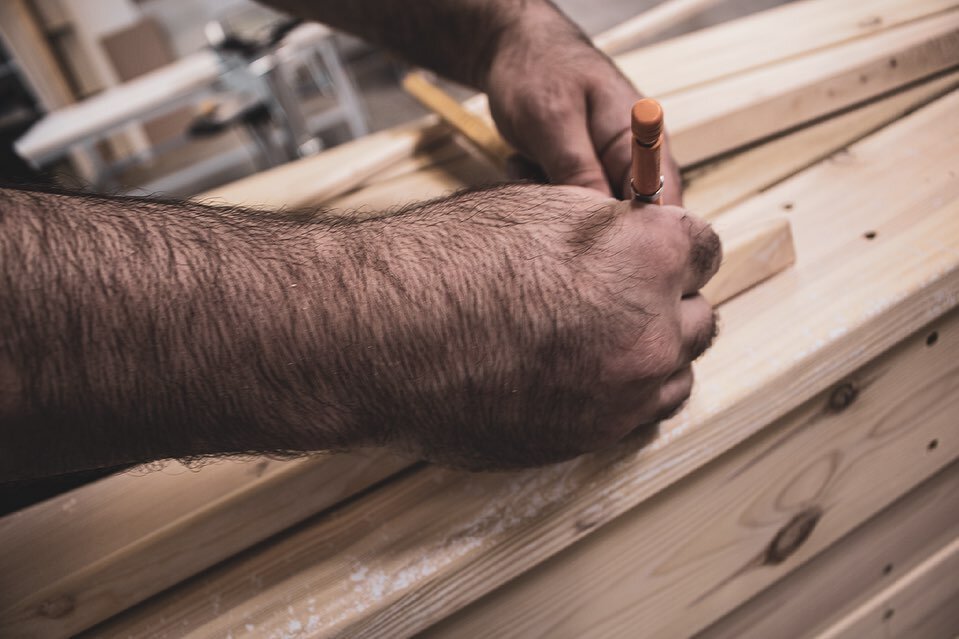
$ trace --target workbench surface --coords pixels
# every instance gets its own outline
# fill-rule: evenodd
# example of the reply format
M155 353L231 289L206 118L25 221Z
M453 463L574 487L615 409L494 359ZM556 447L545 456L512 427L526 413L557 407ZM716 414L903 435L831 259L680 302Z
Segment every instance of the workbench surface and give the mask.
M377 451L283 462L263 459L216 463L193 473L174 463L158 473L108 478L0 521L0 636L59 636L93 627L89 636L443 636L494 637L866 636L951 637L959 631L959 586L953 578L959 556L959 274L959 2L891 0L842 4L807 0L618 58L625 71L662 99L689 184L686 203L723 231L784 216L791 221L797 264L720 306L722 336L696 366L697 388L681 414L611 450L534 471L470 474L402 460ZM377 207L435 195L491 176L492 172L437 131L432 120L371 139L414 146L426 136L432 145L333 203ZM271 207L284 174L273 172L211 195ZM367 139L287 169L300 174L377 147ZM671 75L639 74L664 58L675 61ZM298 205L321 199L316 192L286 193ZM735 137L760 143L735 149Z

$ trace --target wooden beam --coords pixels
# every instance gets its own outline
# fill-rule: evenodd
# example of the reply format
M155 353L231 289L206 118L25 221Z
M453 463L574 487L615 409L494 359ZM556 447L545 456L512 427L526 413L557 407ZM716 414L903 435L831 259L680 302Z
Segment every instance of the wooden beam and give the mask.
M617 54L635 48L642 42L646 41L681 22L698 14L717 4L720 0L666 0L636 16L621 23L594 38L595 46L610 55Z
M828 628L917 566L959 533L959 510L955 507L959 486L959 461L949 466L803 565L697 635L695 639L766 639L770 637L810 637L816 628Z
M857 108L782 136L736 154L684 172L684 206L703 218L712 219L724 210L749 198L889 124L910 112L959 87L959 71L955 71L905 89L891 96L885 96Z
M671 135L671 150L681 166L688 166L820 117L851 106L956 66L959 59L959 14L958 10L878 33L872 36L690 90L663 100Z
M953 93L852 147L844 168L831 163L814 166L765 194L770 198L761 209L736 208L725 216L768 215L770 204L786 194L796 203L791 215L800 260L792 271L727 303L722 310L725 333L697 365L698 387L684 412L662 425L652 442L635 440L599 454L525 473L474 475L427 467L368 493L326 517L231 561L96 629L98 636L168 632L222 635L243 633L249 623L260 636L283 631L292 624L317 634L407 635L425 628L569 546L731 449L959 303L959 187L947 162L959 123L947 116L959 108L959 95ZM875 174L888 175L892 166L906 171L901 182L875 180ZM866 228L877 232L873 240L862 237Z
M195 470L172 461L148 475L135 471L103 479L0 519L0 594L0 636L68 637L344 499L407 466L410 462L381 452L362 454L319 456L286 462L261 458L243 461L221 460Z
M932 438L945 438L959 410L959 310L925 328L695 474L633 510L566 551L426 632L425 637L461 636L474 638L517 637L536 639L551 637L688 637L803 564L959 457L959 441L954 439L931 455L926 446ZM816 619L807 613L802 619L806 626L766 637L804 637ZM926 346L927 334L935 328L942 338L933 350ZM874 582L883 573L881 564L873 566Z
M937 639L953 635L959 626L959 538L957 537L907 574L880 592L840 622L815 636L819 639L856 639L862 637L901 637L905 639Z
M702 294L715 306L722 303L782 271L795 262L796 257L789 219L785 216L773 216L769 218L744 224L728 224L720 218L715 227L723 241L723 261L719 271L702 290Z

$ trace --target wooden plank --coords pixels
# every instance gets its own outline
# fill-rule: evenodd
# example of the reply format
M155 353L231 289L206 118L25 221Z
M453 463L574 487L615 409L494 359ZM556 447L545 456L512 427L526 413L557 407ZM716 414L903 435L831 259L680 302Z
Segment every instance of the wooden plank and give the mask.
M162 470L145 476L132 472L101 480L0 519L0 632L0 636L44 637L70 636L346 498L406 466L410 462L382 453L360 453L281 461L262 458L243 461L222 460L205 466L199 471L169 461Z
M856 639L862 637L900 637L908 639L937 639L953 637L959 629L959 536L907 574L876 595L847 617L815 637L822 639Z
M185 575L186 574L190 574L188 573L183 573L184 577ZM211 514L212 516L212 513ZM108 556L109 556L109 555L108 554ZM202 567L202 564L201 565ZM139 592L139 591L138 590L138 592Z
M213 203L224 203L270 209L294 208L325 201L350 190L421 148L428 148L449 133L440 125L438 116L432 115L405 125L384 130L340 145L323 153L279 166L203 193L195 198Z
M896 88L954 67L959 59L959 10L888 30L872 36L687 91L664 100L672 153L680 165L689 166L784 130L875 97Z
M844 3L838 6L830 0L806 0L695 33L669 43L664 43L618 58L617 62L627 75L649 95L662 96L833 45L874 34L959 6L959 0L874 0L869 3ZM294 207L325 202L364 183L422 148L448 139L449 130L439 125L435 115L341 145L317 156L296 161L207 192L199 198L266 208ZM484 96L478 96L465 104L472 112L489 115Z
M635 48L640 43L717 4L719 0L666 0L636 16L621 23L596 37L594 43L596 47L609 54L616 54Z
M688 637L806 561L959 456L959 440L947 436L959 411L959 310L918 333L711 464L561 554L440 624L425 636L627 638ZM927 336L934 327L942 338L933 349L926 346ZM944 445L931 454L926 444L937 436ZM804 633L791 632L764 637L797 637ZM881 575L881 564L872 575Z
M684 172L684 205L698 215L707 219L715 218L717 214L764 190L887 125L915 109L949 92L959 86L959 71L954 71L899 92L777 138L736 154Z
M499 135L498 131L484 120L464 108L458 101L428 80L421 71L413 71L406 74L402 81L403 88L426 108L435 113L449 126L471 144L488 160L501 170L505 172L508 159L517 152Z
M644 92L659 98L684 90L845 43L877 34L886 30L959 7L955 0L920 0L916 1L886 0L871 0L867 2L839 3L829 0L804 0L789 3L739 19L694 32L619 56L617 62Z
M796 257L789 220L784 216L775 216L756 222L728 225L721 218L714 227L723 240L723 261L719 271L702 290L702 294L714 305L724 302L787 268L795 262Z
M959 510L956 506L956 496L959 492L959 461L954 463L911 492L780 581L765 590L697 635L697 639L765 639L769 637L808 637L818 628L828 627L855 608L855 604L869 598L909 572L959 533Z
M959 108L959 95L953 93L854 146L842 171L830 162L805 171L764 195L777 199L781 189L797 203L791 214L800 262L791 271L723 305L724 334L697 365L699 385L684 412L662 425L650 443L638 438L608 451L525 473L473 475L428 467L385 485L332 514L190 581L95 629L96 636L142 636L166 631L188 636L252 632L257 635L286 632L291 625L317 635L354 634L401 636L421 630L553 555L727 451L959 303L959 184L948 162L959 122L946 116ZM877 184L872 173L886 175L897 166L908 189L887 179ZM862 238L864 227L876 230L875 241Z

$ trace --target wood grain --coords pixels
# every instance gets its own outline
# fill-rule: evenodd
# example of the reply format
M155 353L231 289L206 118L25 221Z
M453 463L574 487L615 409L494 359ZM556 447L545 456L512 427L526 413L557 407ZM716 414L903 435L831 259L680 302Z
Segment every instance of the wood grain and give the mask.
M744 224L726 224L722 217L714 227L723 241L723 261L720 269L702 290L702 294L714 305L724 302L780 272L795 262L796 256L789 219L783 215Z
M583 541L427 632L424 636L602 638L688 637L812 557L959 456L959 439L930 454L926 444L936 436L945 440L959 410L959 310L949 316L913 336L679 484L643 504ZM926 346L927 334L935 328L942 338L934 350ZM765 637L796 637L793 632Z
M379 452L280 461L261 458L245 461L220 460L196 471L173 461L154 473L133 472L103 479L0 519L0 632L0 636L37 637L70 636L346 498L408 465L409 461Z
M838 541L786 577L763 591L697 635L695 639L765 639L771 637L809 637L819 628L829 627L917 566L959 534L959 508L955 507L959 490L959 462L953 462L950 466ZM926 454L938 454L933 449Z
M921 564L883 590L835 625L814 636L820 639L857 639L861 637L878 637L913 639L936 639L953 637L959 628L959 537L957 537Z
M882 97L857 108L780 136L751 148L684 172L684 206L704 218L711 219L730 207L747 199L870 134L959 86L959 71L954 71L887 96Z
M796 204L790 214L800 259L792 270L723 305L724 335L698 365L699 385L685 411L662 425L652 442L634 441L601 454L522 474L469 475L428 467L383 486L328 516L213 570L94 630L97 636L143 636L163 632L201 636L245 633L249 623L256 635L286 632L292 624L324 637L343 633L401 637L422 629L498 587L692 473L957 305L959 292L959 183L948 161L959 122L947 116L959 108L959 95L953 93L853 146L838 168L834 162L814 166L748 203L768 197L755 208L739 207L724 215L764 217L786 195ZM890 166L904 167L907 188L874 177L888 174ZM871 241L862 236L865 228L878 233Z
M886 92L956 66L959 59L959 11L953 11L791 60L732 77L664 99L672 153L680 166L689 166L800 124L878 96Z

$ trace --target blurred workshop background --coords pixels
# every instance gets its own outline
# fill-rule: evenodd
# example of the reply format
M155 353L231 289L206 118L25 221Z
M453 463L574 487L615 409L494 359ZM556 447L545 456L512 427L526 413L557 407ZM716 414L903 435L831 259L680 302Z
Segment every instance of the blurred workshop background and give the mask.
M66 186L118 193L159 193L169 196L189 196L275 165L328 148L358 136L416 118L426 112L398 86L404 67L381 50L317 24L300 24L249 0L2 0L0 8L0 177L5 182L54 181ZM655 0L558 0L558 4L592 35L657 4ZM741 0L717 5L655 37L657 41L773 6L784 0ZM455 96L465 98L471 91L446 85Z

